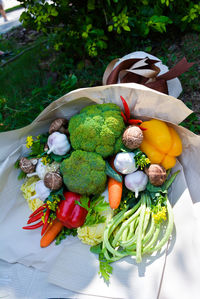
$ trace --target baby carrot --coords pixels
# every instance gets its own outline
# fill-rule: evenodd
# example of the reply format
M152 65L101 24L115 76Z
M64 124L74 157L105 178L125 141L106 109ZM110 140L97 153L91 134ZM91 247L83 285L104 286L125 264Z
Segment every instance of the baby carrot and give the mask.
M123 183L116 180L111 177L109 177L108 180L108 194L110 207L113 209L117 209L118 208L121 201L122 193L122 189ZM110 164L112 168L116 171L115 167L114 166L114 159L113 157Z
M49 225L46 231L46 232L42 237L40 243L41 248L46 247L50 245L53 240L54 242L54 240L58 234L62 229L63 228L63 224L57 219L55 219L52 224Z

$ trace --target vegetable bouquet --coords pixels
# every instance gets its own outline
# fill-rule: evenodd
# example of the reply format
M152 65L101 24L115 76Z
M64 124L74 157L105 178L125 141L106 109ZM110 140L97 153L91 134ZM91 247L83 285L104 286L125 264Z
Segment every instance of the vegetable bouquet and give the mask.
M171 171L176 163L176 157L182 153L182 143L177 131L164 121L153 119L143 121L132 117L126 100L121 96L123 111L115 104L111 103L91 105L87 106L68 120L64 118L58 118L53 121L47 133L36 136L27 136L26 147L30 149L28 155L17 160L15 167L20 168L19 179L24 179L21 189L26 200L32 212L23 228L26 230L41 229L41 247L48 247L55 239L55 244L59 244L67 235L77 236L82 242L91 246L90 250L99 255L100 268L99 272L104 279L108 281L112 270L111 263L129 255L135 257L137 263L141 262L143 256L161 250L163 246L170 238L174 225L172 208L168 198L168 190L179 172Z

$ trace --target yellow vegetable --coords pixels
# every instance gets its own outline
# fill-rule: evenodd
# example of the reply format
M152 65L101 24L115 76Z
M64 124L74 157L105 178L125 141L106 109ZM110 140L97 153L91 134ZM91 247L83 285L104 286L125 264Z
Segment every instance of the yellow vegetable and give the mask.
M42 205L43 203L40 199L36 198L32 200L30 198L36 194L35 190L35 186L36 182L40 179L39 178L35 176L33 177L27 178L21 187L21 190L23 193L24 198L27 200L29 207L32 211L34 211Z
M153 165L155 163L160 164L166 169L170 169L175 165L176 161L176 157L182 153L182 143L180 138L176 131L171 127L164 122L160 120L152 119L153 120L143 122L141 126L148 130L143 131L143 141L140 147L141 150L147 155Z

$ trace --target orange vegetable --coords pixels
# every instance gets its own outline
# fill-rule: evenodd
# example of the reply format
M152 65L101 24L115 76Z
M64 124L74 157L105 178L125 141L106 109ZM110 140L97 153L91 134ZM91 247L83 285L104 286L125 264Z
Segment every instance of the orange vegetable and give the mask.
M122 189L123 183L117 181L111 177L109 177L108 180L108 194L110 207L113 209L117 209L118 208L121 201L122 193ZM113 169L117 172L114 166L114 158L113 158L110 164Z
M42 237L40 242L40 246L43 248L49 246L51 243L56 237L62 229L63 228L63 224L57 219L55 219L52 224L49 225L47 229L45 234Z

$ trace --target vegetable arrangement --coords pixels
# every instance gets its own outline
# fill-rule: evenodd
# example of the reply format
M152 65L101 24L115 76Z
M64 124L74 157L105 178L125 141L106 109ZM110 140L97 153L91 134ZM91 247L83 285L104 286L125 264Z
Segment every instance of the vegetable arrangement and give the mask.
M121 96L124 112L115 104L98 104L85 107L77 114L71 117L69 121L63 118L55 119L49 128L49 133L34 137L28 135L26 147L31 149L27 157L21 157L16 163L16 167L20 169L19 179L26 178L21 189L32 211L33 211L23 229L29 230L41 228L41 237L40 246L43 248L49 246L55 239L57 245L68 235L77 236L82 242L91 246L90 251L99 254L100 275L108 281L113 268L110 264L126 256L134 256L137 263L141 263L143 255L152 253L162 249L163 245L169 240L173 229L173 212L168 197L168 190L178 173L170 173L176 162L176 157L182 153L182 143L176 131L168 124L160 120L153 119L146 121L131 118L131 114L127 102Z

